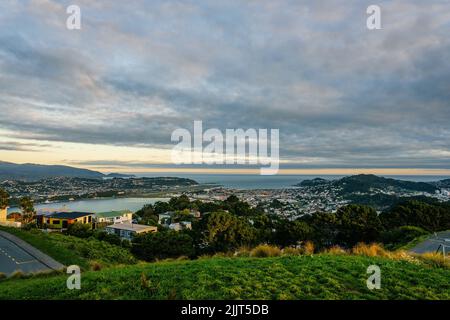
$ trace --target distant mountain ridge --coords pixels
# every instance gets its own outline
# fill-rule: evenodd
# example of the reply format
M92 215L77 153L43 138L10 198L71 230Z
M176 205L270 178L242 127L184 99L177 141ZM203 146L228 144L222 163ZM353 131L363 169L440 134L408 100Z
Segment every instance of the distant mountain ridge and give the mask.
M310 180L305 180L296 185L299 186L314 186L330 184L334 186L341 187L344 193L359 192L367 192L371 189L381 189L394 188L415 191L433 193L440 188L436 187L437 182L418 182L394 179L392 178L386 178L370 174L360 174L351 176L350 176L335 180L326 180L318 178Z
M24 164L18 164L0 161L0 181L9 180L14 180L33 181L46 178L59 177L73 177L86 178L101 179L106 176L100 172L86 169L82 169L68 166L58 165L54 165Z

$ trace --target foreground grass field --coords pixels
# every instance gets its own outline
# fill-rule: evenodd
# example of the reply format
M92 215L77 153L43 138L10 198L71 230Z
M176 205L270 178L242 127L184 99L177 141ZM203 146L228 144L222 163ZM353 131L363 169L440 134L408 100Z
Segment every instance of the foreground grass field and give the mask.
M320 255L288 256L268 258L208 258L191 261L179 261L152 263L141 263L136 265L110 268L95 272L91 271L82 274L81 290L67 290L66 285L67 275L45 276L26 279L8 279L0 282L0 299L450 299L450 269L434 267L404 261L375 257L344 255L318 254ZM371 290L366 287L367 266L377 264L381 269L381 290Z

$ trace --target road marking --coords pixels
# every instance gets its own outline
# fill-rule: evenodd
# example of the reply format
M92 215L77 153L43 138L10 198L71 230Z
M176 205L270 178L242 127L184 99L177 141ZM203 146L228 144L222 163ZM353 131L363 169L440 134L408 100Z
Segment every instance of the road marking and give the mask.
M18 261L14 262L18 265L26 264L30 263L39 262L36 260L28 260L30 261L16 262Z

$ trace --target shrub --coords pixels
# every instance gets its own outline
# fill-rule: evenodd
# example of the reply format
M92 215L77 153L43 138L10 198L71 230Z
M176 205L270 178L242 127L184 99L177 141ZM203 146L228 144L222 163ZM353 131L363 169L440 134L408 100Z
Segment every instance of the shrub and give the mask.
M99 262L95 261L94 261L92 262L91 263L91 269L94 271L100 271L102 268L101 264Z
M325 250L325 253L335 255L344 255L349 253L346 250L339 246L334 246Z
M397 245L403 245L408 243L415 239L429 233L423 229L419 227L411 226L402 226L391 230L386 231L381 234L381 239L384 244Z
M312 255L314 253L315 249L314 243L310 241L307 241L302 247L304 255L305 254Z
M360 255L372 257L391 257L391 253L385 250L384 249L380 244L373 243L371 244L359 243L352 249L352 253L356 255Z
M0 281L7 278L7 277L5 273L0 272Z
M425 253L423 254L413 255L422 262L431 266L436 267L446 268L450 268L450 257L444 257L443 254L439 253Z
M281 251L278 247L265 244L266 245L260 245L251 250L250 255L252 257L264 258L265 257L276 257L281 255Z
M300 255L302 254L302 250L298 248L291 247L287 247L283 249L282 252L283 255L291 256L295 256Z
M130 251L138 258L147 261L152 261L159 259L176 258L180 256L192 256L194 252L193 242L191 237L187 234L181 232L171 231L166 232L148 233L136 236L133 240L133 245Z
M75 236L81 238L87 238L93 235L93 231L91 229L90 225L84 224L77 222L76 223L69 225L65 233L69 235Z
M18 279L26 277L25 276L25 274L20 270L13 272L10 277L10 278L14 279Z
M249 257L251 249L245 246L244 246L235 251L234 254L235 257Z

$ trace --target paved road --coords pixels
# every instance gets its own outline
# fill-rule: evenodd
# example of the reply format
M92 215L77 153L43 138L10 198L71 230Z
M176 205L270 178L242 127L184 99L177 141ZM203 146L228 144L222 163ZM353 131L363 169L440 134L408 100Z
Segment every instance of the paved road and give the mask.
M445 251L450 253L450 231L445 231L441 232L438 232L436 237L433 236L426 240L418 244L410 250L412 252L422 254L420 253L432 252L436 252L441 244L446 244L444 245L448 246ZM443 240L447 238L447 241Z
M19 270L25 273L38 272L51 270L50 268L42 263L25 251L20 247L16 244L7 239L0 236L0 272L10 275L15 271Z

